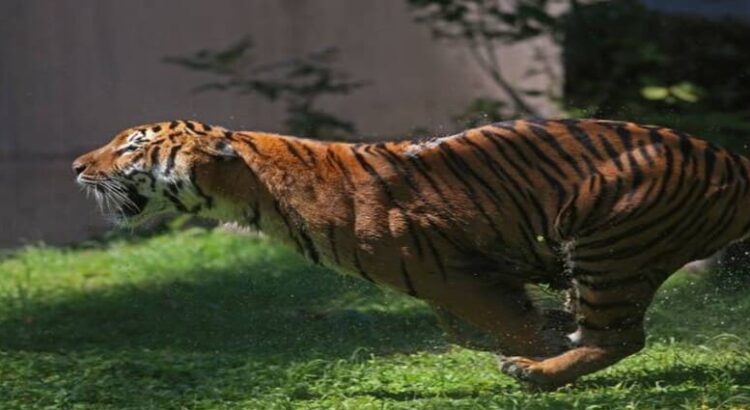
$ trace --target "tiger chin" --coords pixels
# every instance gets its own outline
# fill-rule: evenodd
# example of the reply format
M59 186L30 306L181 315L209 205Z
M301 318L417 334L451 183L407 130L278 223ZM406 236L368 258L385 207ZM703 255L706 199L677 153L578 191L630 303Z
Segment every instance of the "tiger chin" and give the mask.
M441 323L460 342L462 322L491 336L503 372L521 381L543 388L555 388L609 366L643 349L645 337L642 320L655 292L668 277L687 262L709 256L730 243L748 235L750 225L750 160L669 128L603 120L538 120L502 122L431 140L356 144L317 141L266 133L234 131L193 121L171 121L140 126L121 131L106 145L80 157L72 164L78 183L95 196L103 210L122 223L137 224L165 211L192 214L251 227L297 250L311 261L418 298L435 306ZM540 284L564 291L569 297L564 310L545 310L536 304L528 288Z

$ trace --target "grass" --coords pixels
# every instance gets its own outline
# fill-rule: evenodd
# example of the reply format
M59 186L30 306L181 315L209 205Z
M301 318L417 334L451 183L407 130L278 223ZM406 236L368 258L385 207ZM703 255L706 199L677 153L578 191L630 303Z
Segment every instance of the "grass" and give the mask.
M192 230L137 240L121 240L66 249L33 246L0 258L0 408L139 409L289 409L386 409L631 408L750 409L750 294L744 293L720 294L699 278L679 273L665 286L649 316L649 340L647 350L605 371L584 378L576 385L551 393L529 393L496 370L493 356L447 345L428 308L421 302L310 266L297 257L262 240L203 230Z

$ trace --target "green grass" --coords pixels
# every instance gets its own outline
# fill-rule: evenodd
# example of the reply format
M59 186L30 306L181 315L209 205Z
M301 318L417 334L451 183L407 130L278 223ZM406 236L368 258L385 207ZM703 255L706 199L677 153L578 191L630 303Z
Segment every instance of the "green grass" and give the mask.
M496 370L493 356L447 345L428 308L422 303L307 264L289 252L257 239L199 229L138 240L119 240L72 249L33 246L0 258L0 408L191 409L258 408L424 409L529 408L750 408L750 295L742 292L720 295L699 278L678 274L666 285L649 316L649 341L647 350L607 370L582 379L577 385L549 393L529 393Z

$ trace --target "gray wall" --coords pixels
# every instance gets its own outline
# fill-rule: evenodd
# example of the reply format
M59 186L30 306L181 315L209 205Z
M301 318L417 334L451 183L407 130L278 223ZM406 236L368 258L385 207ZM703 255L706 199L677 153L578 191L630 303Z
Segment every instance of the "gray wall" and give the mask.
M249 33L255 40L260 61L273 61L334 45L341 50L340 68L372 84L345 98L326 101L326 108L356 123L363 134L392 136L421 126L446 133L450 117L464 109L469 101L480 96L499 96L499 91L468 61L463 49L432 41L426 29L413 23L403 0L158 0L1 0L0 5L0 203L0 247L33 242L64 243L79 240L107 228L105 221L74 184L69 164L78 155L107 141L116 131L136 124L175 118L192 118L237 129L280 130L282 110L257 99L222 93L191 94L189 90L207 78L161 62L166 55L186 55L202 48L222 48ZM522 46L501 50L506 70L520 83L532 47ZM553 108L542 103L544 112L551 113ZM554 54L548 44L541 44Z

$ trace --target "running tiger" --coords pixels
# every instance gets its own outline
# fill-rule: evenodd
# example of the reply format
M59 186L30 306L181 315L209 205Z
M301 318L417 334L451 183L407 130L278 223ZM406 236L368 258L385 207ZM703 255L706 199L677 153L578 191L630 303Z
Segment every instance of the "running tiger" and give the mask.
M118 219L136 224L158 213L174 211L234 222L257 229L297 249L312 262L402 291L495 336L500 345L500 370L521 381L547 388L563 385L638 352L644 345L643 317L656 291L669 275L689 261L704 258L748 234L750 227L750 160L668 128L602 120L506 121L431 140L356 144L317 141L257 132L237 132L192 121L174 121L141 126L122 131L108 144L77 159L73 165L78 183L89 189ZM535 306L526 289L529 284L543 284L568 293L566 311L545 310Z

